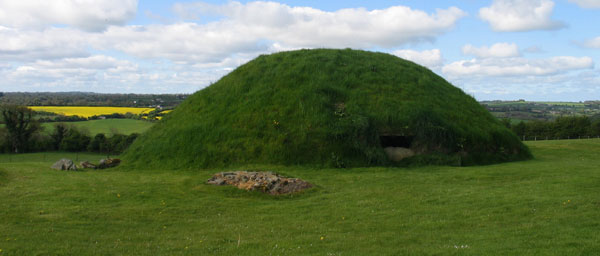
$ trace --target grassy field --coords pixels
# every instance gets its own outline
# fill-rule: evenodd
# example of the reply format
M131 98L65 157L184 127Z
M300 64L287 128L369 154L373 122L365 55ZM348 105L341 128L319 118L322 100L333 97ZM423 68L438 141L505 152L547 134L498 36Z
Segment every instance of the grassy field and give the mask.
M94 135L99 133L110 134L114 132L112 131L117 131L118 133L128 135L134 133L142 133L151 127L154 123L146 121L130 119L106 119L102 120L95 120L72 122L63 122L68 125L73 125L79 128L89 131L90 135L94 136ZM46 132L50 133L54 128L55 123L42 123L43 126Z
M565 106L580 107L584 107L585 105L585 103L575 102L540 102L538 103L544 104L558 106Z
M107 135L111 134L115 131L121 134L128 135L134 133L140 133L140 134L144 132L154 125L154 123L146 121L141 120L127 119L106 119L102 120L91 120L87 121L67 122L63 122L64 124L68 125L73 125L80 129L88 131L91 136L93 136L99 133L103 133ZM44 132L49 133L53 131L55 123L51 122L52 123L42 123L42 127L44 127ZM4 124L0 124L0 128L4 127Z
M250 166L246 168L271 170L313 182L317 188L298 195L274 197L227 187L216 187L203 184L217 169L189 171L165 170L114 170L75 172L56 171L49 168L53 161L65 157L96 161L102 156L85 154L47 153L0 156L0 255L600 255L600 140L585 140L528 142L536 159L528 161L476 167L453 167L318 169L304 167Z
M554 106L563 106L580 107L584 107L586 103L576 102L553 102L531 101L507 101L501 102L485 101L487 105L494 106L498 106L519 105L538 104L542 104Z

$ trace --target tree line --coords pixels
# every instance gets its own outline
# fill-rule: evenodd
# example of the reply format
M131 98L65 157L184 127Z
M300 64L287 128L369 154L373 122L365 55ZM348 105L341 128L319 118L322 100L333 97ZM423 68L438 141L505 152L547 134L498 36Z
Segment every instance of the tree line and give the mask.
M547 121L538 120L526 122L522 121L512 125L509 119L502 119L503 124L510 129L523 140L535 140L558 139L569 139L595 137L600 137L600 118L596 117L580 116L567 116L565 117L559 117L553 120Z
M34 118L35 112L28 108L23 106L9 105L2 105L0 108L0 119L4 122L4 127L0 127L0 153L20 153L31 152L54 151L58 150L62 151L79 152L87 151L91 152L104 153L110 155L121 154L140 134L134 133L130 135L126 135L115 133L109 136L105 134L101 133L91 136L88 131L63 123L55 123L53 129L50 133L46 133L38 121Z
M50 112L40 111L35 111L36 116L38 122L44 123L49 122L73 122L93 120L106 119L132 119L150 121L156 121L156 118L163 115L160 109L156 109L147 113L135 114L128 112L124 114L122 113L116 113L100 115L101 116L96 115L88 117L86 117L75 115L71 115L67 116Z
M84 92L0 92L0 104L7 104L29 106L102 106L125 107L156 107L160 106L164 108L172 108L178 105L190 95L186 94L107 94Z

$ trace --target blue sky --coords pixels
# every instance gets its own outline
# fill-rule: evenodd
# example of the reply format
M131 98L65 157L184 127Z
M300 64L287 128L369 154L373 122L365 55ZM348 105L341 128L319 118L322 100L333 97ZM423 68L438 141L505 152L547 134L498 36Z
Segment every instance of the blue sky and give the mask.
M237 67L261 54L305 48L351 48L385 52L413 61L429 68L479 100L503 99L522 99L544 101L600 100L600 28L600 0L508 0L420 1L286 1L268 2L246 1L153 1L119 0L84 1L68 0L41 1L0 1L0 49L0 91L87 91L111 93L191 93L207 86Z

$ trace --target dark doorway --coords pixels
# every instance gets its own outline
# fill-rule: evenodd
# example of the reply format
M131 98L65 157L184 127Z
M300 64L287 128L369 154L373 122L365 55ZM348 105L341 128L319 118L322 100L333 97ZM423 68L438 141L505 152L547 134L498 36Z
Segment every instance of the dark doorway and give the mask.
M390 147L397 147L410 148L413 138L412 136L404 136L386 135L382 135L384 136L380 136L380 141L381 145L383 148Z

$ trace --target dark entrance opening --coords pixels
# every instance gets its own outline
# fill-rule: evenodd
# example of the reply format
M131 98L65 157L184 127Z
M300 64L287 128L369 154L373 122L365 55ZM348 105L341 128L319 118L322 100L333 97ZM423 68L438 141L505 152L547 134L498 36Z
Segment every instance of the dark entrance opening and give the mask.
M406 136L386 135L382 135L384 136L380 136L380 141L381 145L383 148L390 147L397 147L410 148L413 138L412 136Z

